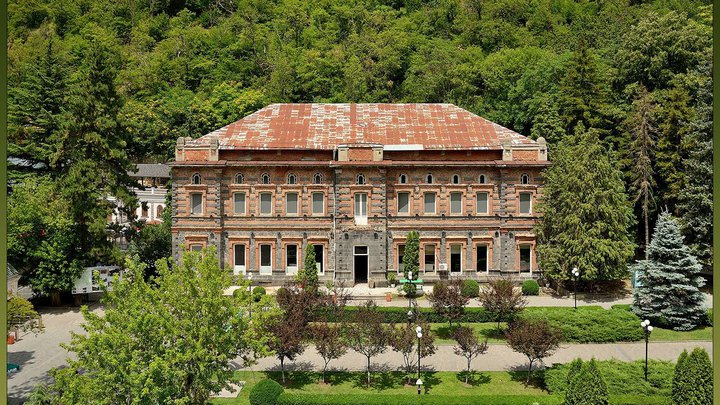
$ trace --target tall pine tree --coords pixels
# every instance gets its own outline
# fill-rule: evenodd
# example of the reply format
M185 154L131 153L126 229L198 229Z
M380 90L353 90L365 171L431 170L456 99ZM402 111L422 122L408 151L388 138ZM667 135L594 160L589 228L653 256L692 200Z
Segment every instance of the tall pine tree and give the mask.
M660 324L669 326L676 330L689 330L704 323L706 318L703 293L698 288L704 285L704 280L700 276L701 266L684 243L677 221L667 211L660 214L648 249L649 259L638 262L632 269L637 272L637 283L633 295L633 311L642 318L656 321Z
M650 238L649 229L649 216L654 205L653 190L656 184L654 176L653 161L656 134L655 113L656 109L651 100L650 95L645 88L641 87L637 98L633 104L633 111L626 121L625 125L630 133L632 140L630 146L631 159L632 163L630 173L632 190L634 202L639 205L644 225L644 242L645 260L648 255L647 250Z
M581 124L574 135L566 137L556 148L552 165L544 172L545 187L537 209L543 218L536 227L538 238L538 258L540 266L547 276L560 280L569 280L571 269L576 266L581 272L581 280L590 281L620 279L627 276L627 265L634 253L634 245L629 232L635 221L631 205L626 194L622 175L601 143L595 130L584 130Z
M126 207L135 207L136 199L128 188L136 184L127 174L133 167L125 151L127 144L127 133L119 123L118 114L122 105L122 100L116 89L116 80L120 64L120 55L110 39L106 38L97 30L86 36L78 50L81 62L68 92L68 110L62 128L53 135L54 152L51 158L51 165L58 177L58 190L69 203L80 244L79 248L89 265L110 260L110 246L107 236L107 218L115 207L106 199L110 195L115 196Z
M710 270L712 266L713 220L713 157L712 104L713 100L712 89L712 80L709 63L700 68L700 75L704 80L698 90L696 109L697 113L695 119L691 122L686 142L688 156L683 162L684 170L687 180L678 197L678 210L681 214L682 230L686 241L706 269Z

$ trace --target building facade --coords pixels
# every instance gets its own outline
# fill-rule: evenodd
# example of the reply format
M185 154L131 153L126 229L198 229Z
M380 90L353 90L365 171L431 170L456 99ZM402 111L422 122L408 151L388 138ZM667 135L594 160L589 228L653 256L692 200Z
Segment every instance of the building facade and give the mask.
M541 138L535 141L450 104L274 104L198 139L178 138L175 161L171 165L173 208L173 253L177 259L181 250L214 246L223 267L237 274L253 272L253 280L281 284L298 273L307 244L313 244L321 281L336 280L382 286L389 272L401 272L405 240L409 230L420 232L420 277L429 282L447 278L484 278L497 273L530 276L536 271L534 225L538 219L534 208L542 189L541 170L548 165L546 142Z

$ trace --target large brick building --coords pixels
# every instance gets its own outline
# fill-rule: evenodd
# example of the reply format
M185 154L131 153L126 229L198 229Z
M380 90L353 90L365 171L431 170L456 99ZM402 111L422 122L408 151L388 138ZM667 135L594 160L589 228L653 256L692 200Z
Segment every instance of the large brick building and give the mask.
M454 276L483 279L495 271L530 276L536 270L533 226L537 219L534 206L542 189L541 170L548 165L546 143L541 137L537 142L451 104L274 104L198 139L178 138L172 170L173 212L173 250L176 257L182 246L189 250L215 245L222 266L237 273L253 272L253 279L280 284L298 272L306 244L314 244L321 280L339 279L384 286L387 273L400 271L406 234L413 229L420 233L420 266L422 279L430 281Z

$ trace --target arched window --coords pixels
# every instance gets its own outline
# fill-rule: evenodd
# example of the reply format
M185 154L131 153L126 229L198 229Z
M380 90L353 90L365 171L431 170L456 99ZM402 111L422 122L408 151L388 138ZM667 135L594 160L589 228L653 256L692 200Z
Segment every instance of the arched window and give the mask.
M198 174L200 173L196 173L192 175L192 179L191 180L192 184L201 184L201 176Z
M452 183L455 184L459 184L460 182L460 175L458 174L456 174L452 176Z
M485 184L486 182L486 176L483 174L482 173L479 177L479 184Z
M314 184L322 184L323 178L321 174L320 173L316 173L314 176Z
M521 179L521 184L529 184L529 175L527 174L522 174Z
M244 182L244 177L241 173L237 173L235 176L235 184L243 184Z
M432 174L428 174L426 180L427 180L427 184L432 184L433 182L433 178Z
M290 184L296 184L296 175L294 174L289 174L288 176L287 183Z
M399 178L399 183L402 184L406 184L407 182L407 175L405 174L401 174Z
M270 184L270 177L268 173L263 173L261 176L261 183L264 184Z
M366 183L365 176L362 174L358 174L356 177L356 184L360 185L364 185Z
M164 207L162 205L158 205L156 208L156 216L157 218L161 218L163 213Z

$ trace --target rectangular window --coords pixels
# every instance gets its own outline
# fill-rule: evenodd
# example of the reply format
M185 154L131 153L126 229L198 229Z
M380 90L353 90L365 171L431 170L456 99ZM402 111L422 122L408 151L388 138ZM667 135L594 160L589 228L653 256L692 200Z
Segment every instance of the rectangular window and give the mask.
M246 198L245 193L234 193L234 203L233 210L234 214L245 214L246 212Z
M462 249L462 245L458 244L451 244L450 247L450 271L454 273L460 273L462 270L462 260L461 255Z
M435 245L425 245L424 252L424 268L425 272L435 272L435 262L436 264L435 255Z
M272 274L272 255L271 253L272 249L271 245L267 244L262 244L264 245L260 245L260 274Z
M318 192L316 192L312 194L312 213L321 215L324 214L324 193Z
M203 247L201 244L191 244L190 246L190 250L196 252L201 252Z
M520 193L519 196L519 206L520 214L529 214L531 213L532 205L532 193Z
M476 195L476 213L479 214L487 214L488 212L488 193L486 192L478 192Z
M367 225L367 193L356 193L354 199L355 197L355 208L354 206L355 221L356 225Z
M407 192L401 192L399 193L398 194L398 205L397 210L398 214L408 214L409 212L409 193Z
M431 192L429 192L424 194L424 213L427 214L434 214L436 211L435 206L436 208L436 194Z
M142 217L144 218L148 218L149 216L149 212L147 204L143 203L142 206Z
M234 274L245 274L246 267L245 260L245 253L246 246L242 244L234 244Z
M401 274L404 270L403 260L405 249L405 245L398 245L398 270Z
M488 272L488 246L483 244L484 245L477 245L476 250L476 270L479 272Z
M297 274L298 268L298 246L293 244L286 246L286 273L292 275Z
M272 213L272 194L270 193L261 193L260 196L260 214L263 215L271 215Z
M318 271L319 274L324 274L324 246L322 245L314 245L316 264Z
M531 266L531 246L527 245L522 245L524 246L520 246L520 254L519 263L521 272L530 272Z
M203 197L202 193L192 193L191 195L190 193L191 201L191 214L202 214L203 208Z
M297 215L298 213L298 194L296 193L287 193L286 196L286 214L291 215Z
M450 194L450 210L451 214L462 214L463 210L462 209L462 193L460 192L453 192L451 193Z

